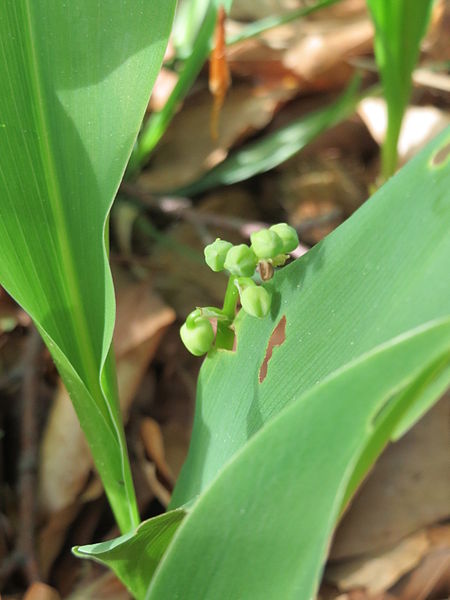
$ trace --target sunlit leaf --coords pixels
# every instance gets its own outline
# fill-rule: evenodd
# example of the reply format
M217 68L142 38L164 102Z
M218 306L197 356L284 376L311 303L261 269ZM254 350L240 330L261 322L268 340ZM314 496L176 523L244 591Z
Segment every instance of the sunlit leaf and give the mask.
M412 85L411 76L419 55L420 43L425 33L429 20L433 0L367 0L375 28L375 54L383 85L384 95L387 103L388 117L388 124L385 142L382 149L383 174L385 179L394 173L397 163L397 145L404 113L410 98Z
M450 281L447 275L450 253L449 145L450 129L446 130L346 222L301 259L282 269L267 286L273 292L273 311L264 321L245 316L237 321L237 351L212 350L201 370L193 435L189 456L176 488L172 505L190 503L190 508L157 567L145 598L149 600L181 597L312 598L317 586L332 531L344 505L389 439L406 430L450 383ZM273 329L285 318L286 340L274 349L263 381L260 372ZM135 556L144 551L149 539L138 535L132 540ZM121 555L100 558L116 569ZM141 573L122 578L130 588L134 577L146 577ZM95 545L88 552L96 555Z
M135 531L110 541L74 548L73 552L80 558L91 558L112 568L118 576L129 588L136 599L144 598L151 578L174 534L185 516L185 512L179 509L164 514L141 524Z
M115 311L113 289L105 245L107 216L133 145L167 43L175 4L174 0L117 0L110 2L95 0L73 0L67 3L48 0L5 0L0 11L0 78L2 89L0 96L0 282L32 317L50 350L72 398L117 519L123 532L137 524L138 517L116 396L114 368L110 350Z
M367 440L377 432L379 415L392 394L418 377L428 362L443 358L450 366L450 318L433 322L393 340L348 365L297 398L264 428L259 431L223 470L209 488L202 495L182 524L156 574L146 597L152 600L181 597L186 600L201 598L260 598L307 599L315 597L334 525L340 513L349 479ZM414 399L414 395L404 394L397 415L398 419Z

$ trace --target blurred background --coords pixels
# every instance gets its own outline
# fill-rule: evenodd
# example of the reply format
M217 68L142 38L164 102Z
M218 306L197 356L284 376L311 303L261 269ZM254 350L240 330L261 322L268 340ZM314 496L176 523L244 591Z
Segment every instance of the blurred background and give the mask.
M247 241L251 232L263 224L286 221L298 229L301 255L347 219L380 184L380 147L386 131L386 107L381 95L373 52L373 26L364 0L340 0L301 18L282 18L311 5L299 0L234 0L229 17L205 30L208 3L183 1L180 7L164 64L150 100L142 145L135 153L111 214L111 262L115 280L118 312L115 338L120 394L141 515L144 519L164 512L188 448L194 408L196 380L201 361L184 350L178 335L179 326L194 306L221 305L227 278L211 272L203 262L203 246L219 237L235 242ZM71 404L49 356L26 315L0 287L0 591L4 600L125 599L130 597L115 577L100 566L73 558L70 547L109 538L118 533ZM321 600L444 600L450 593L450 483L448 467L449 397L443 399L397 445L387 448L343 518L333 543L320 594ZM412 100L405 116L398 147L400 167L450 123L450 3L436 1L413 80ZM193 75L184 81L182 64L198 51ZM262 23L266 30L249 37L249 26ZM206 61L211 36L215 40L210 70Z

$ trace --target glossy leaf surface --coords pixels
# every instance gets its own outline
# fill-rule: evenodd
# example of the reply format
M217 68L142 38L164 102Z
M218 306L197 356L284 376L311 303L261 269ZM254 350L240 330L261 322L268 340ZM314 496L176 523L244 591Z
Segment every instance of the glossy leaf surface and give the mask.
M385 142L382 151L382 170L385 178L391 176L395 171L397 163L397 145L404 113L410 99L412 83L411 76L419 55L420 43L426 31L429 20L433 0L367 0L375 29L375 54L383 85L384 96L386 100L388 113L388 124Z
M187 600L198 598L229 598L306 599L315 597L333 528L340 513L352 472L367 440L380 433L378 423L379 416L392 394L415 381L430 361L442 359L450 366L450 318L432 323L393 340L348 365L298 398L249 441L200 498L184 521L161 563L147 595L152 600L181 597ZM384 432L389 433L415 399L414 394L403 394L395 412L396 418L382 424Z
M137 523L138 518L116 397L114 367L110 352L115 310L113 289L105 245L107 216L133 145L169 36L175 2L171 0L117 0L110 2L95 0L74 0L70 2L5 0L0 15L0 233L0 283L32 317L50 350L72 398L121 529L125 531Z
M450 196L448 192L450 181L449 157L442 151L450 143L450 130L448 129L385 185L348 220L303 257L278 272L266 286L273 290L272 313L265 320L242 318L237 326L237 352L213 351L204 362L199 377L196 413L190 451L174 492L173 506L182 505L196 496L210 483L220 469L250 437L293 400L349 362L398 335L431 320L450 314L450 279L447 274L450 257ZM285 342L274 350L268 365L267 377L260 384L259 375L271 334L282 318L286 317Z
M220 598L311 598L317 587L329 540L342 508L388 440L412 425L424 409L432 404L450 383L450 281L446 275L450 258L449 133L448 129L347 221L306 255L278 273L272 285L275 303L271 315L262 321L243 316L237 322L238 352L212 351L202 367L191 451L175 493L173 505L190 502L190 509L168 546L148 588L146 599L215 597ZM286 316L286 341L273 349L265 379L260 383L260 370L272 330ZM145 551L146 537L133 540L135 555ZM88 548L91 555L98 553L95 545Z
M184 510L176 510L164 514L142 523L135 531L110 541L74 548L74 554L81 558L91 558L112 568L121 580L125 583L136 598L141 598L145 597L149 582L153 574L173 536L185 515Z

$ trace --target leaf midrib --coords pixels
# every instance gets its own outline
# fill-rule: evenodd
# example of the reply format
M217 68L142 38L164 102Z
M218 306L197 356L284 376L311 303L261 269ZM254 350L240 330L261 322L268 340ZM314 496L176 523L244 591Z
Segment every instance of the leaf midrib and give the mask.
M30 0L25 0L26 26L29 34L25 37L26 51L29 56L31 89L36 113L38 134L37 138L43 160L45 166L44 173L49 200L56 226L56 238L62 264L61 277L63 283L62 287L67 306L72 306L71 312L78 335L75 338L88 389L92 390L99 389L99 376L91 339L85 313L80 308L82 304L82 295L77 281L75 265L69 241L68 228L61 202L62 196L48 133L47 118L39 77L40 73L34 37ZM103 393L101 395L104 403Z

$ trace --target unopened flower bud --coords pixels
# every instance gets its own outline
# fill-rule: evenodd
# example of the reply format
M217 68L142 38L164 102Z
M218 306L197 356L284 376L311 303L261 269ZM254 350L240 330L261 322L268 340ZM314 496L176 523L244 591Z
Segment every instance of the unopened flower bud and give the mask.
M259 318L263 318L269 313L271 305L271 295L264 287L253 285L244 288L240 294L241 304L244 311L250 315Z
M268 229L263 229L257 232L256 232L251 235L251 246L257 257L261 259L270 259L282 253L283 247L283 243L280 237L275 232Z
M193 321L188 319L186 323L184 323L180 329L180 336L186 348L195 356L201 356L207 353L211 348L214 341L214 332L211 324L207 318L199 317Z
M244 244L233 246L228 252L225 261L224 266L232 275L248 277L252 276L255 271L257 263L257 257L250 247Z
M279 223L270 227L270 231L274 232L278 235L282 242L283 246L281 252L285 254L291 252L296 249L299 243L298 235L295 229L291 226L286 223Z
M214 272L218 272L223 270L226 257L228 252L232 247L231 243L221 239L217 238L214 242L206 246L204 250L205 262Z

